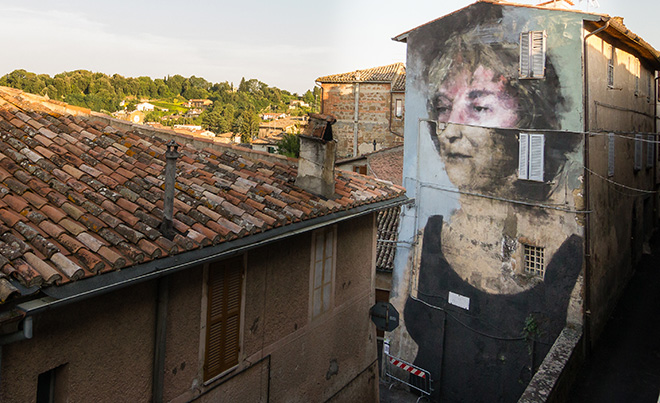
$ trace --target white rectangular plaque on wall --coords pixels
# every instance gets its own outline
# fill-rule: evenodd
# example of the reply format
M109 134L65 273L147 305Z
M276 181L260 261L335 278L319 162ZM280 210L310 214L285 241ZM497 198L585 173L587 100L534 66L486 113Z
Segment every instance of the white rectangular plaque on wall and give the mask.
M449 294L448 298L448 302L453 305L457 306L466 310L470 310L469 309L470 298L454 293L450 291Z

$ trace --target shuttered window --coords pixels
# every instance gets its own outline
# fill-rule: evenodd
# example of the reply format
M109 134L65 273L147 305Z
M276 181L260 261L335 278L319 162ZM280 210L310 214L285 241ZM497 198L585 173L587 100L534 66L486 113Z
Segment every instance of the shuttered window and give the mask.
M545 74L546 44L546 31L529 31L520 34L520 55L519 78L543 78Z
M212 263L209 268L208 275L208 295L206 337L206 353L204 369L206 381L237 365L239 361L241 300L243 276L243 267L242 258L229 259L231 260Z
M333 294L335 255L335 234L334 227L330 227L314 232L312 241L313 251L311 277L311 318L315 319L325 312L329 311L332 305L333 300L332 296Z
M397 99L396 102L395 111L395 115L397 118L401 118L403 115L403 100L401 99Z
M519 139L519 178L522 179L537 181L543 181L544 169L544 134L531 134L521 133Z
M640 134L636 134L635 137L634 161L634 170L641 170L642 166L642 158L643 148L642 135Z
M615 162L615 137L613 133L609 133L608 136L608 176L614 176Z
M654 136L648 133L647 138L647 146L646 163L646 167L649 168L653 167L655 150Z
M615 48L614 46L610 46L611 52L610 51L610 56L608 60L607 73L607 84L609 88L613 88L614 86L614 68Z

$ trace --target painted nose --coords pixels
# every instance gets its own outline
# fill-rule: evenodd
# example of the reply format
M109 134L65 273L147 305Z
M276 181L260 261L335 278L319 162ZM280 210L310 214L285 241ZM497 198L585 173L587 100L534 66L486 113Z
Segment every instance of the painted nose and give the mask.
M462 126L459 124L455 124L449 123L443 133L443 134L449 143L453 143L458 140L460 140L463 136L462 130Z

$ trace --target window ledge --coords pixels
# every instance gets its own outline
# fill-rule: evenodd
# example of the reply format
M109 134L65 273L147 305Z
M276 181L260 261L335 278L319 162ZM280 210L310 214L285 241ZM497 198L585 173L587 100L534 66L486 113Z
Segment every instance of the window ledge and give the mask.
M224 371L210 379L206 381L204 381L203 386L208 386L214 383L224 377L237 370L240 364L238 364Z

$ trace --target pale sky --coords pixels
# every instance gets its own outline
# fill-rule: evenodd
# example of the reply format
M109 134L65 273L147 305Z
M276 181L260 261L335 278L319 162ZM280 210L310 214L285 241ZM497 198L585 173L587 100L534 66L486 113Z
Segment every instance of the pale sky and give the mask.
M156 78L177 74L202 77L212 82L228 81L238 85L242 77L255 78L269 85L301 94L312 88L317 77L405 61L405 45L391 40L394 36L470 4L472 0L342 0L318 2L313 0L247 0L160 1L120 0L97 2L86 0L31 0L23 2L0 0L0 76L20 68L32 72L52 75L65 71L84 69L111 75L116 73L129 77L148 76ZM598 0L600 7L589 6L589 11L623 17L628 28L639 35L656 48L660 50L660 0ZM573 0L581 10L587 10L587 0ZM533 0L520 0L525 4L539 4Z

